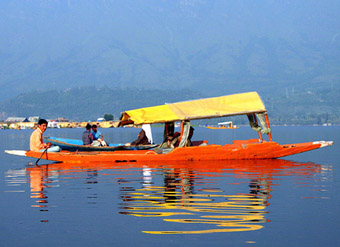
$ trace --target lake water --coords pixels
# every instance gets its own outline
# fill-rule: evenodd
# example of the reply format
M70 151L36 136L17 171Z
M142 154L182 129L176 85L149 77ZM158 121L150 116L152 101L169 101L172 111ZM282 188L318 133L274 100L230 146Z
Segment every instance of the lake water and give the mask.
M59 164L41 160L39 166L35 166L35 159L8 155L2 151L6 149L28 149L31 130L0 130L0 137L0 211L0 246L59 246L230 246L340 246L340 236L338 232L340 225L340 147L340 126L322 127L273 127L272 135L274 140L282 144L320 140L332 140L336 142L333 146L300 154L283 159L263 161L232 161L178 164L85 164ZM193 139L206 139L211 143L229 143L234 139L243 139L256 138L257 134L245 126L235 130L213 130L197 127ZM100 129L108 142L129 142L135 139L139 129ZM44 135L79 139L83 129L48 129ZM153 128L154 140L159 143L163 128Z

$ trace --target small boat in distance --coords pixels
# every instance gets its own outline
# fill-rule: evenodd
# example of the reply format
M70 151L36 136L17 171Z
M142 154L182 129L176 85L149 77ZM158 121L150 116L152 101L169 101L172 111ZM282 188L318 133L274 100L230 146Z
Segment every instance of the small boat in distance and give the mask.
M333 141L312 141L303 143L289 144L282 144L272 141L271 130L266 108L257 92L244 93L167 104L125 111L121 115L119 126L123 127L127 125L158 124L164 124L164 140L157 148L148 150L117 150L105 152L74 152L68 151L54 152L38 152L18 150L6 150L5 152L11 154L62 162L147 162L182 161L186 162L220 160L272 159L296 154L328 146L333 145ZM191 120L205 119L235 116L236 115L247 115L250 125L250 127L258 133L259 139L239 140L235 140L230 144L220 145L214 144L210 144L206 141L191 141L192 133L193 128L189 125ZM169 136L175 136L174 129L175 122L181 122L181 128L176 145L165 147L169 140ZM268 135L268 140L263 139L263 134Z
M218 123L218 126L206 125L206 128L211 129L236 129L240 127L237 126L232 124L234 123L231 121L226 121L228 122L224 122Z

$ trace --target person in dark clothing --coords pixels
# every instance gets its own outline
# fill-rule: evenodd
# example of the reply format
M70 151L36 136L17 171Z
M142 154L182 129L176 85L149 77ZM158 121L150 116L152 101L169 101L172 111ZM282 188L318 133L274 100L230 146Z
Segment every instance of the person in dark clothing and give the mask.
M86 145L91 145L93 141L93 137L91 131L91 125L88 123L86 126L86 131L83 132L82 136L83 144Z
M191 139L194 133L194 129L191 125L190 128L188 138L186 145L187 146L192 146L192 143Z
M179 144L180 133L178 132L176 132L172 135L174 136L168 136L167 138L167 142L168 148L174 148L178 146Z
M142 145L146 145L151 144L148 140L148 139L144 130L142 129L139 133L137 137L137 140L136 140L129 144L132 146Z

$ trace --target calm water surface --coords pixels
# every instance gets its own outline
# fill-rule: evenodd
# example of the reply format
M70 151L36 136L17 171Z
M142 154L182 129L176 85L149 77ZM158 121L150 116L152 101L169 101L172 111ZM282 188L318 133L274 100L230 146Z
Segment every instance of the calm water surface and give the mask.
M340 127L273 127L273 139L283 144L319 140L335 140L334 146L293 156L285 159L261 161L236 161L163 164L159 163L131 164L127 163L90 165L86 164L62 164L40 161L39 166L35 166L35 159L7 155L2 151L6 149L29 149L28 141L32 130L0 130L0 137L0 198L1 219L0 224L0 246L195 246L339 246L340 210L339 186L340 174ZM243 139L256 138L256 133L245 127L235 130L212 130L196 127L194 139L207 139L211 143L227 143L234 139ZM111 142L129 142L135 139L138 129L101 129L105 139ZM80 138L83 129L48 129L44 135L73 138ZM153 127L154 139L159 142L163 129Z

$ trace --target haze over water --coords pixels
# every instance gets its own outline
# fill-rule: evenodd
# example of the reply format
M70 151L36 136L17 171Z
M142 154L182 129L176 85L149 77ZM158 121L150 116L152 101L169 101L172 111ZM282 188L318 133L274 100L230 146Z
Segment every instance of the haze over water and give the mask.
M33 130L0 130L1 159L0 174L1 244L5 246L184 246L338 246L340 242L338 232L340 225L339 209L340 199L338 195L340 177L339 168L340 163L339 146L340 127L277 127L273 126L273 138L281 144L322 140L332 140L336 143L330 147L293 156L284 159L261 161L239 161L162 164L153 163L147 164L124 163L106 164L62 164L40 161L38 166L34 166L35 159L5 155L3 149L27 149L29 136ZM245 127L235 130L212 130L196 127L194 139L207 139L211 143L227 143L234 139L256 138L256 133ZM100 129L106 139L113 142L128 142L136 137L139 129ZM48 129L44 135L74 138L79 138L83 129ZM152 128L156 142L162 134L163 128Z

